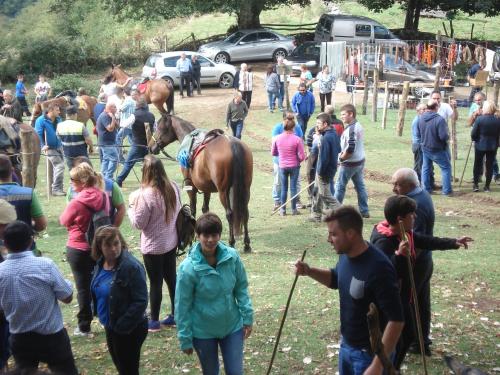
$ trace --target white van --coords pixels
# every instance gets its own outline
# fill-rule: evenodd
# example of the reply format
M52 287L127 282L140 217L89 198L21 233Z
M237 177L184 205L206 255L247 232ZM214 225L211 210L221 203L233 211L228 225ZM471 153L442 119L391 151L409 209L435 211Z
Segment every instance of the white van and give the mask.
M405 42L399 39L384 26L377 22L369 18L360 16L345 15L323 14L320 18L316 27L314 41L318 42L337 41L346 41L347 45L354 44L369 43L374 45L381 44L385 45L389 44L395 46L406 46Z

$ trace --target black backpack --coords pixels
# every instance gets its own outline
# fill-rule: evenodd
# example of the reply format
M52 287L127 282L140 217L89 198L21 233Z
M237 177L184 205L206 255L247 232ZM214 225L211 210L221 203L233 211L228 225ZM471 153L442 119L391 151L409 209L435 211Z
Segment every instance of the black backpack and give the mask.
M97 229L104 226L108 226L112 225L111 217L109 213L106 209L106 200L108 199L105 193L103 193L104 197L103 198L103 205L100 210L95 210L85 205L91 212L92 214L87 231L86 230L85 235L86 239L90 246L92 246L93 240Z
M195 230L196 220L193 216L191 212L190 206L187 204L183 204L178 214L176 221L176 228L178 237L177 252L177 256L182 256L185 252L186 247L192 244L195 234Z

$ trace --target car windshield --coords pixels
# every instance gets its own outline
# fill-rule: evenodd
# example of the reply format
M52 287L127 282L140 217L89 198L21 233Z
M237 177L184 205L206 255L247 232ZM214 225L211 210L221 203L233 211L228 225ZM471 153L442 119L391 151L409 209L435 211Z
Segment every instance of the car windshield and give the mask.
M304 43L293 50L292 55L293 56L314 55L319 55L319 52L320 48L314 43Z
M233 44L237 42L241 37L245 35L243 32L237 31L239 32L234 33L224 40L226 42L233 43Z

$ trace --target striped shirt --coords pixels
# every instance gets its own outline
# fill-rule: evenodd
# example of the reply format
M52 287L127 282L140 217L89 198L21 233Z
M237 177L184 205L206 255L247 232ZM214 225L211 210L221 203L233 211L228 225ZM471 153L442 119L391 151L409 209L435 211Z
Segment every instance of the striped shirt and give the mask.
M72 295L72 289L71 282L64 279L61 273L52 260L44 257L35 257L30 250L21 252L9 254L4 262L0 264L0 308L4 311L6 318L10 325L10 333L15 334L33 332L44 335L52 334L60 331L63 327L62 313L57 301L65 299Z

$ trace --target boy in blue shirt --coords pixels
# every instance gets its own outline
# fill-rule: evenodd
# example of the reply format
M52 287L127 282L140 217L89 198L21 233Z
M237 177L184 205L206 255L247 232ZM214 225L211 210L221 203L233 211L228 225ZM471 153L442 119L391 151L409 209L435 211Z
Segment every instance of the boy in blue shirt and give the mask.
M26 100L26 96L25 96L28 92L24 84L24 75L21 71L17 77L18 80L16 84L16 97L21 105L24 114L29 117L31 116L31 113L29 109L28 104Z

